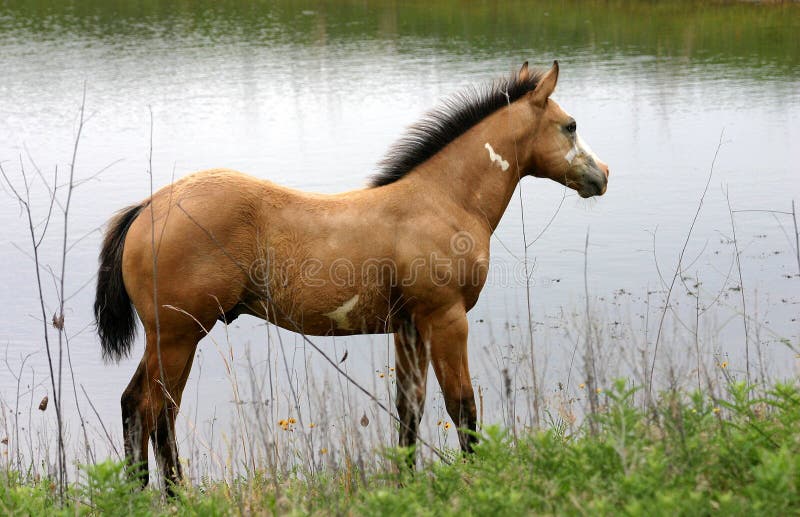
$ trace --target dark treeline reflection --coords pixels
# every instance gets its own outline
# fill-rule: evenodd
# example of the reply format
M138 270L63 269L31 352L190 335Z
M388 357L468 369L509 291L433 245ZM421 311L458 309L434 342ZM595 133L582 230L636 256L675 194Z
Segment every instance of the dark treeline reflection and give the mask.
M9 40L75 38L127 45L142 39L159 38L192 41L195 46L235 42L244 45L294 45L327 46L369 41L396 45L399 52L422 44L434 51L468 55L498 55L528 49L553 52L566 51L609 57L647 56L691 59L695 63L714 63L749 68L741 73L756 76L766 74L792 77L800 74L800 3L770 4L668 1L662 2L601 1L482 1L478 2L438 1L371 2L367 1L298 1L138 0L39 1L27 0L0 3L0 39Z

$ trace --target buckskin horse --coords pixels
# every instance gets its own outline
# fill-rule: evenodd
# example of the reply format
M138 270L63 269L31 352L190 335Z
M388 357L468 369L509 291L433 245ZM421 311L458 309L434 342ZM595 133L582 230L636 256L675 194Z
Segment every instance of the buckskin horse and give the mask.
M218 320L227 321L247 313L306 335L394 334L397 390L396 399L400 446L415 445L424 404L428 366L432 364L463 451L470 451L475 440L476 410L467 357L468 311L475 305L487 276L491 238L522 176L546 177L573 189L583 198L605 194L609 169L579 138L575 120L550 98L558 80L558 62L545 72L529 69L526 61L518 73L485 86L460 92L422 118L391 148L367 188L332 195L301 192L231 170L217 168L189 175L111 218L102 246L94 312L105 359L117 360L130 353L136 330L134 308L145 329L145 353L121 399L125 454L134 474L145 486L148 482L147 449L149 437L168 490L182 478L173 426L198 342ZM344 263L355 274L341 275L336 272Z

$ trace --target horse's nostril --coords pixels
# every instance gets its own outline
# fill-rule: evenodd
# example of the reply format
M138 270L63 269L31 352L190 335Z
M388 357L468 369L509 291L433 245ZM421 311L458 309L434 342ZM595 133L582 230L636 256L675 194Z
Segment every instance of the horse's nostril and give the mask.
M606 190L607 183L607 179L598 175L592 175L587 178L587 184L588 190L593 191L592 195L602 195Z

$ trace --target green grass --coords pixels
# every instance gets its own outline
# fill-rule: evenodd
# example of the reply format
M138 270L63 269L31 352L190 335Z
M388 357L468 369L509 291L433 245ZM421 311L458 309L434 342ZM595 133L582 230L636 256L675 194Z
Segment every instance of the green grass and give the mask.
M792 385L779 385L760 394L742 384L730 384L725 400L712 400L705 394L664 393L650 410L634 403L634 392L621 380L604 397L596 434L565 435L567 427L556 422L545 432L518 432L517 438L496 427L486 428L475 454L467 459L452 452L453 464L435 463L415 473L399 467L367 473L345 464L312 476L301 470L279 480L258 472L231 484L217 482L184 488L176 499L165 499L155 490L138 491L126 481L123 465L109 461L82 469L83 477L70 486L63 505L58 504L54 486L50 481L23 482L7 472L0 483L0 514L67 515L104 514L127 515L333 514L452 515L582 514L673 515L783 515L800 513L800 391ZM390 465L401 465L405 450L384 451Z

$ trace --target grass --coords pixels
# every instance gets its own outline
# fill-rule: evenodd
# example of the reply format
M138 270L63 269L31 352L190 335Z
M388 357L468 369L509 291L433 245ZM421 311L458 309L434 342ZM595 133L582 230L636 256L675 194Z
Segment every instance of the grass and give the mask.
M743 383L728 383L725 399L714 399L703 393L662 392L653 408L645 409L634 401L636 392L622 379L601 395L602 409L594 416L597 432L591 435L586 424L573 436L557 421L545 431L518 430L516 439L507 431L495 426L485 428L474 456L463 457L450 450L453 463L431 462L415 473L403 468L404 450L388 449L383 452L386 467L366 473L344 460L338 466L313 473L298 469L279 479L257 470L230 482L216 481L183 487L176 499L165 499L157 489L137 490L126 480L123 464L108 461L82 468L80 478L68 487L64 505L59 505L54 482L47 478L25 483L7 471L0 482L0 512L9 515L99 515L124 513L132 515L347 514L435 515L466 514L489 515L552 514L701 515L719 513L726 515L789 514L800 512L800 389L790 384L777 384L760 395Z

